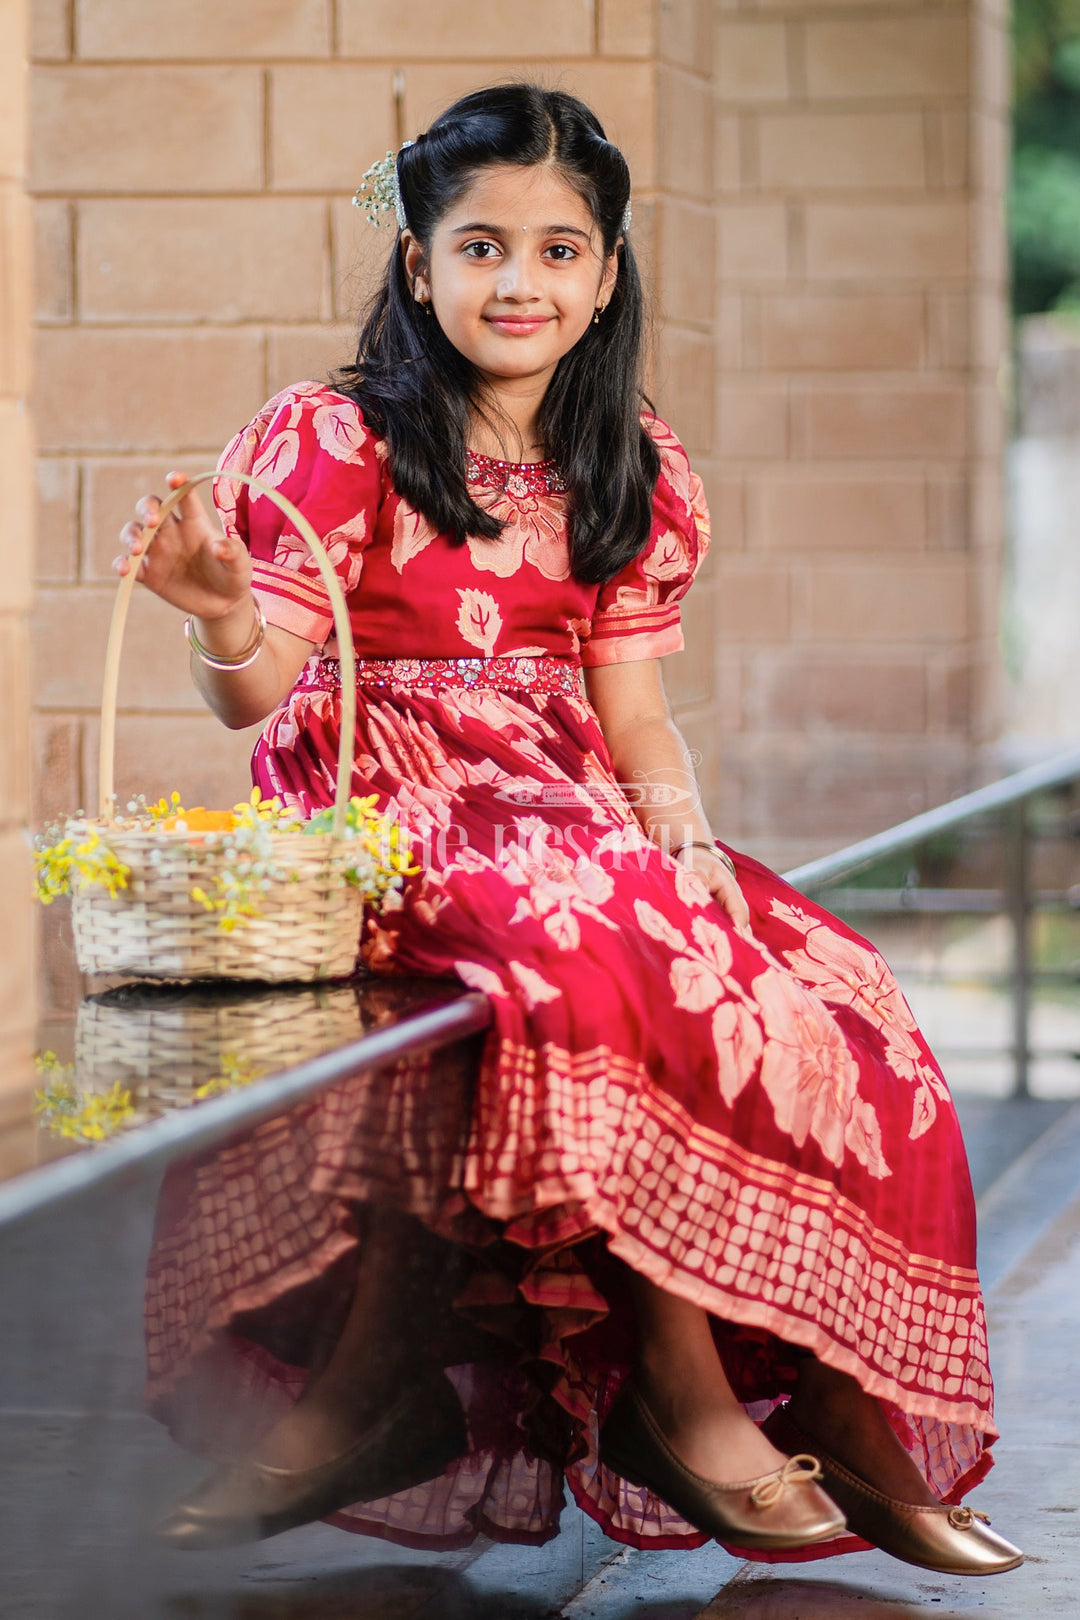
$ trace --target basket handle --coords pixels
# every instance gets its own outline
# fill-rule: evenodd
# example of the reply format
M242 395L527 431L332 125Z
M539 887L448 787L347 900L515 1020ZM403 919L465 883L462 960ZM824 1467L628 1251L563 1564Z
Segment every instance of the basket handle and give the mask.
M356 685L354 647L348 608L338 577L324 547L307 518L280 492L249 474L216 470L198 474L170 493L161 504L157 522L145 528L146 550L163 522L190 491L220 477L243 484L272 500L295 527L314 557L331 600L341 669L341 709L333 835L343 836L351 791L355 744ZM114 797L115 731L121 649L127 614L139 570L137 561L121 579L114 602L107 646L102 694L99 763L99 802L101 819L114 822Z

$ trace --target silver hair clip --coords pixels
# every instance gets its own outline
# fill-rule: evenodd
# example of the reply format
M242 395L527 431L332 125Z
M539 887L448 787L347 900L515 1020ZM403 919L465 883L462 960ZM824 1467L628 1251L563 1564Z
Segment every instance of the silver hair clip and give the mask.
M375 162L364 172L361 184L352 197L353 205L362 209L369 223L377 227L383 223L383 215L393 213L399 230L405 229L408 224L400 191L397 170L397 154L388 150L385 157ZM401 151L415 143L410 139L402 143Z
M629 230L632 220L632 208L630 200L628 200L620 225L620 234L625 235Z

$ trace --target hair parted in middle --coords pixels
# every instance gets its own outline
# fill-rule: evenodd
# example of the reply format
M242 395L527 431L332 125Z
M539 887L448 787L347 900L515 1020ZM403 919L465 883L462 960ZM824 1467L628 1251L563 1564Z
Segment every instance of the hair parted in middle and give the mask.
M423 250L428 250L435 226L483 169L498 164L551 165L586 202L599 230L604 258L617 251L619 271L604 315L559 362L540 408L538 427L547 456L554 458L567 488L573 573L584 582L605 583L639 554L649 536L660 453L642 423L642 411L651 409L643 391L644 295L631 244L621 233L629 202L631 177L625 159L586 104L567 93L516 82L480 90L459 99L397 157L397 176L404 218ZM474 368L413 298L398 241L361 325L356 361L333 374L333 385L358 402L370 427L386 439L395 489L434 525L461 545L468 536L497 540L503 525L471 499L466 482L466 435L474 412L500 427Z

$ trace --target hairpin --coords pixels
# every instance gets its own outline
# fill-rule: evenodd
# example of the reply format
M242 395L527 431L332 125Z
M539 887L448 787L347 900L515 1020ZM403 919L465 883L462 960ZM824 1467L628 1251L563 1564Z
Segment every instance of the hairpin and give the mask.
M388 150L385 157L375 162L364 172L361 184L352 197L353 205L362 209L369 223L377 227L383 223L382 216L392 213L400 230L408 225L397 175L397 154ZM403 141L401 150L413 145L413 140Z
M628 200L620 225L620 234L625 235L628 231L632 222L632 208L630 200Z

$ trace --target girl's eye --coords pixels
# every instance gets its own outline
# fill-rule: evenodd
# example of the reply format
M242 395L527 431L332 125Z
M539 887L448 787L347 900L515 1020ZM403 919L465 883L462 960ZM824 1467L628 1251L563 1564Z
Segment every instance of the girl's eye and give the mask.
M555 243L548 249L548 253L555 258L557 262L569 262L578 256L577 250L570 243Z
M498 251L496 245L488 240L478 240L466 244L462 250L464 254L481 260L485 260L495 255Z

